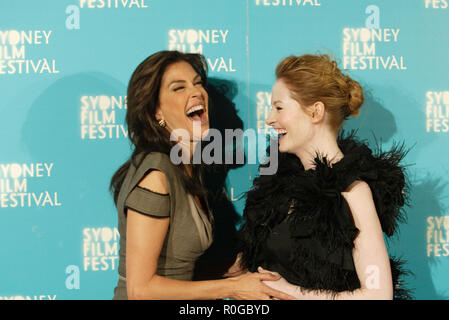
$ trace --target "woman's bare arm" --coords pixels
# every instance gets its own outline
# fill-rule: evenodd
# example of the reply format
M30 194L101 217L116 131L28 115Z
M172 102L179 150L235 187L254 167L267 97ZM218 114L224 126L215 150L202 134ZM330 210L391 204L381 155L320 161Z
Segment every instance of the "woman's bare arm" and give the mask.
M218 299L226 298L243 299L269 299L273 297L283 299L292 299L288 295L264 285L262 280L275 280L280 277L265 274L251 273L228 279L201 281L185 281L170 279L156 274L158 260L169 225L169 218L157 218L141 214L128 208L127 227L127 257L126 264L127 290L129 299ZM164 174L159 171L151 171L142 181L139 185L153 191L164 194L168 192Z
M342 194L345 198L349 206L353 216L355 224L360 232L354 242L353 258L357 274L362 287L352 292L348 291L341 292L334 296L317 291L310 291L302 290L298 287L289 283L283 279L273 282L265 282L267 285L295 296L298 299L342 299L347 300L354 299L358 300L365 299L393 299L393 288L391 271L388 253L386 248L380 223L375 207L371 191L368 184L362 181L356 181Z

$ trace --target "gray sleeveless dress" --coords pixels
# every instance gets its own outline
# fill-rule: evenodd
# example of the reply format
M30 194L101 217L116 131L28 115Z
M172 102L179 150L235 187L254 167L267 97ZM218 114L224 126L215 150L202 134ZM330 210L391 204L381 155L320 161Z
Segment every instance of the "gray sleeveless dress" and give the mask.
M119 277L118 283L114 290L113 300L127 299L126 278L126 212L128 208L148 216L164 218L169 216L170 222L169 227L158 261L157 274L173 279L184 280L192 280L195 262L212 243L212 224L208 217L196 204L192 195L186 192L181 180L178 170L166 154L154 152L149 154L140 162L144 155L139 155L136 160L141 164L137 168L131 164L123 183L117 200L118 220L118 228L120 236L119 265L118 269ZM168 195L162 195L142 188L137 185L150 170L159 170L165 174L169 192Z

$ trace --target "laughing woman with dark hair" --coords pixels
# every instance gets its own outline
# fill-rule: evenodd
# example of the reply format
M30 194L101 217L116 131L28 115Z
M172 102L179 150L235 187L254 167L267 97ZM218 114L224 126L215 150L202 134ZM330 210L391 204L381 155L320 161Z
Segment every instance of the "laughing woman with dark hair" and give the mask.
M119 280L114 292L114 299L218 299L223 298L246 299L290 298L289 296L264 284L263 280L276 280L280 277L267 274L249 273L233 279L225 279L201 281L192 281L196 259L211 245L213 216L210 211L202 185L200 169L188 164L173 164L170 158L170 151L178 142L170 140L170 134L177 129L182 129L190 135L190 143L179 142L181 148L189 155L209 128L208 119L209 98L206 89L206 62L203 56L196 54L186 54L175 51L162 51L154 54L143 61L134 72L128 86L126 119L129 136L134 148L132 155L128 161L120 167L111 180L111 189L118 212L118 226L120 234ZM200 136L195 136L194 124L201 126Z

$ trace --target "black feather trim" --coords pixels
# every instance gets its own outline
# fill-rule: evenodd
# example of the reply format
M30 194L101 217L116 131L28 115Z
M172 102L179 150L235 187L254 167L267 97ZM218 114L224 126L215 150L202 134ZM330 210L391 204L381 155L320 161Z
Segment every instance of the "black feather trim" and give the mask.
M359 232L355 225L347 203L341 194L356 180L364 180L370 187L383 232L389 237L395 233L399 222L405 222L404 206L408 204L409 185L404 166L399 165L407 153L404 145L395 144L389 151L383 152L378 144L374 154L366 144L356 139L354 130L348 134L343 133L338 136L338 144L345 157L331 166L327 158L317 154L314 160L315 169L305 170L299 158L291 154L279 153L278 172L274 175L261 175L254 180L252 189L247 192L246 206L244 212L245 223L239 232L240 248L242 255L242 265L255 273L258 266L263 264L266 242L273 228L284 220L290 210L290 232L292 240L291 254L287 262L294 271L293 275L285 274L285 278L307 290L319 290L333 294L343 291L352 291L361 287L352 260L352 251L355 239ZM391 264L394 283L394 295L398 298L410 298L410 292L400 286L401 277L406 274L402 267L402 261L392 259ZM261 166L269 166L269 162Z

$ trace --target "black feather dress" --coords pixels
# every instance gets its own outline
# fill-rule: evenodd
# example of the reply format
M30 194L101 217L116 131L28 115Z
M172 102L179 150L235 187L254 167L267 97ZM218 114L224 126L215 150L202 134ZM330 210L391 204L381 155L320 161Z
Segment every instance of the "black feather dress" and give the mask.
M369 184L383 232L388 238L394 234L399 222L404 222L405 218L404 208L408 203L408 184L405 169L400 163L406 153L403 145L397 145L387 152L382 152L379 147L374 155L367 145L357 140L354 131L347 135L339 134L338 144L344 156L340 161L330 166L326 158L315 157L315 169L306 170L297 156L285 153L279 153L278 172L274 175L259 176L254 181L253 188L248 192L244 216L245 222L239 232L239 236L242 265L255 273L258 266L280 273L288 282L299 286L305 290L317 290L335 296L338 292L355 290L361 288L352 257L354 241L358 234L348 204L341 194L354 180L362 180ZM405 288L401 278L408 272L403 269L403 261L390 256L395 299L411 299L411 291Z

